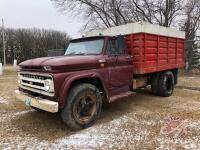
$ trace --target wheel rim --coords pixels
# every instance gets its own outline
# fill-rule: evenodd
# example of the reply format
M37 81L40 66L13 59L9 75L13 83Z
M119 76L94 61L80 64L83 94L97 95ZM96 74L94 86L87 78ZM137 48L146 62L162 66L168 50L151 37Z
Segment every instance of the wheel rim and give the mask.
M91 92L87 92L85 93L79 97L77 99L74 105L73 112L76 119L80 124L84 124L88 122L92 119L96 112L97 108L96 100L96 96Z

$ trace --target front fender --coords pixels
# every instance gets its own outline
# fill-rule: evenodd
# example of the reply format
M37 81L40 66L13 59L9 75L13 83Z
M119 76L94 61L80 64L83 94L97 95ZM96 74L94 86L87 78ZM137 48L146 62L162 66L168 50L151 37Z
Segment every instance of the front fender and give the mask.
M60 91L59 102L60 107L63 108L65 103L65 101L69 93L70 88L73 82L83 79L88 78L96 78L100 80L103 86L104 90L106 93L106 95L108 95L108 91L105 85L105 81L104 81L99 73L93 72L87 72L89 73L85 73L77 75L71 75L66 78Z

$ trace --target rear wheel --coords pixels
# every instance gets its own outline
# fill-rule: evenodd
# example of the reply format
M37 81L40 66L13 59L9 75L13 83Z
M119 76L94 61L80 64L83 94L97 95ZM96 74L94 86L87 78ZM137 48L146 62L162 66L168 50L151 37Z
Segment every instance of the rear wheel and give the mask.
M101 111L102 103L102 99L99 90L94 86L90 84L81 84L72 88L67 99L66 100L65 106L61 111L61 116L63 120L67 125L69 127L72 129L81 129L89 127L93 125L97 120L100 115Z
M159 86L158 88L159 81L160 73L157 73L152 76L151 85L151 90L154 95L159 95Z
M159 95L165 97L171 96L173 93L175 83L174 82L174 76L172 72L170 71L166 71L168 72L164 72L160 74L159 82L158 83Z

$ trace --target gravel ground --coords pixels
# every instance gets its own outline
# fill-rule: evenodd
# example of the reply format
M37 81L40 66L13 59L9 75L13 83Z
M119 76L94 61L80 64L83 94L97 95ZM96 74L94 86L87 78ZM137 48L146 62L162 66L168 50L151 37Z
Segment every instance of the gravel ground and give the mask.
M118 101L103 108L103 111L100 119L95 125L87 129L79 131L70 131L61 120L59 114L53 114L42 112L37 112L25 107L22 103L15 100L14 95L14 91L17 86L15 73L9 69L0 79L0 140L0 149L81 149L85 150L92 149L123 149L155 149L159 150L168 149L200 149L200 91L195 89L200 88L200 76L181 76L179 79L179 84L172 97L166 98L162 98L151 95L149 89L139 90L135 96Z

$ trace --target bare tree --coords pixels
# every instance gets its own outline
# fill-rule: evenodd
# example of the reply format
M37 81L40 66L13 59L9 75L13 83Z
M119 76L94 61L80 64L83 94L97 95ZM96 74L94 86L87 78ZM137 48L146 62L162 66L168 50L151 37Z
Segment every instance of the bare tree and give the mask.
M185 13L184 26L182 27L183 29L186 33L186 42L187 40L186 49L186 56L188 64L188 71L194 67L200 66L199 65L200 55L197 49L198 49L198 46L196 42L197 34L197 32L200 28L200 1L198 0L188 0L188 1L185 7Z
M146 21L150 23L156 23L162 26L169 27L182 10L182 5L181 5L183 0L52 0L59 9L63 12L71 12L74 16L78 16L82 15L85 21L84 29L88 29L101 28L122 25L131 22L142 21Z
M58 7L61 11L66 12L71 12L74 16L81 15L83 16L85 21L86 21L85 28L107 27L116 26L129 22L129 20L126 15L127 13L126 7L128 0L80 0L51 0L55 2L56 7Z
M160 19L156 19L161 26L170 27L172 23L177 16L180 16L181 11L183 8L183 0L165 0L165 2L163 1L159 1L158 4L159 8L158 6L158 11L160 15Z
M183 0L132 0L136 8L136 12L140 17L141 15L142 20L147 21L150 23L155 23L161 25L161 26L170 27L172 23L176 18L180 14L183 7L183 3L182 5Z

